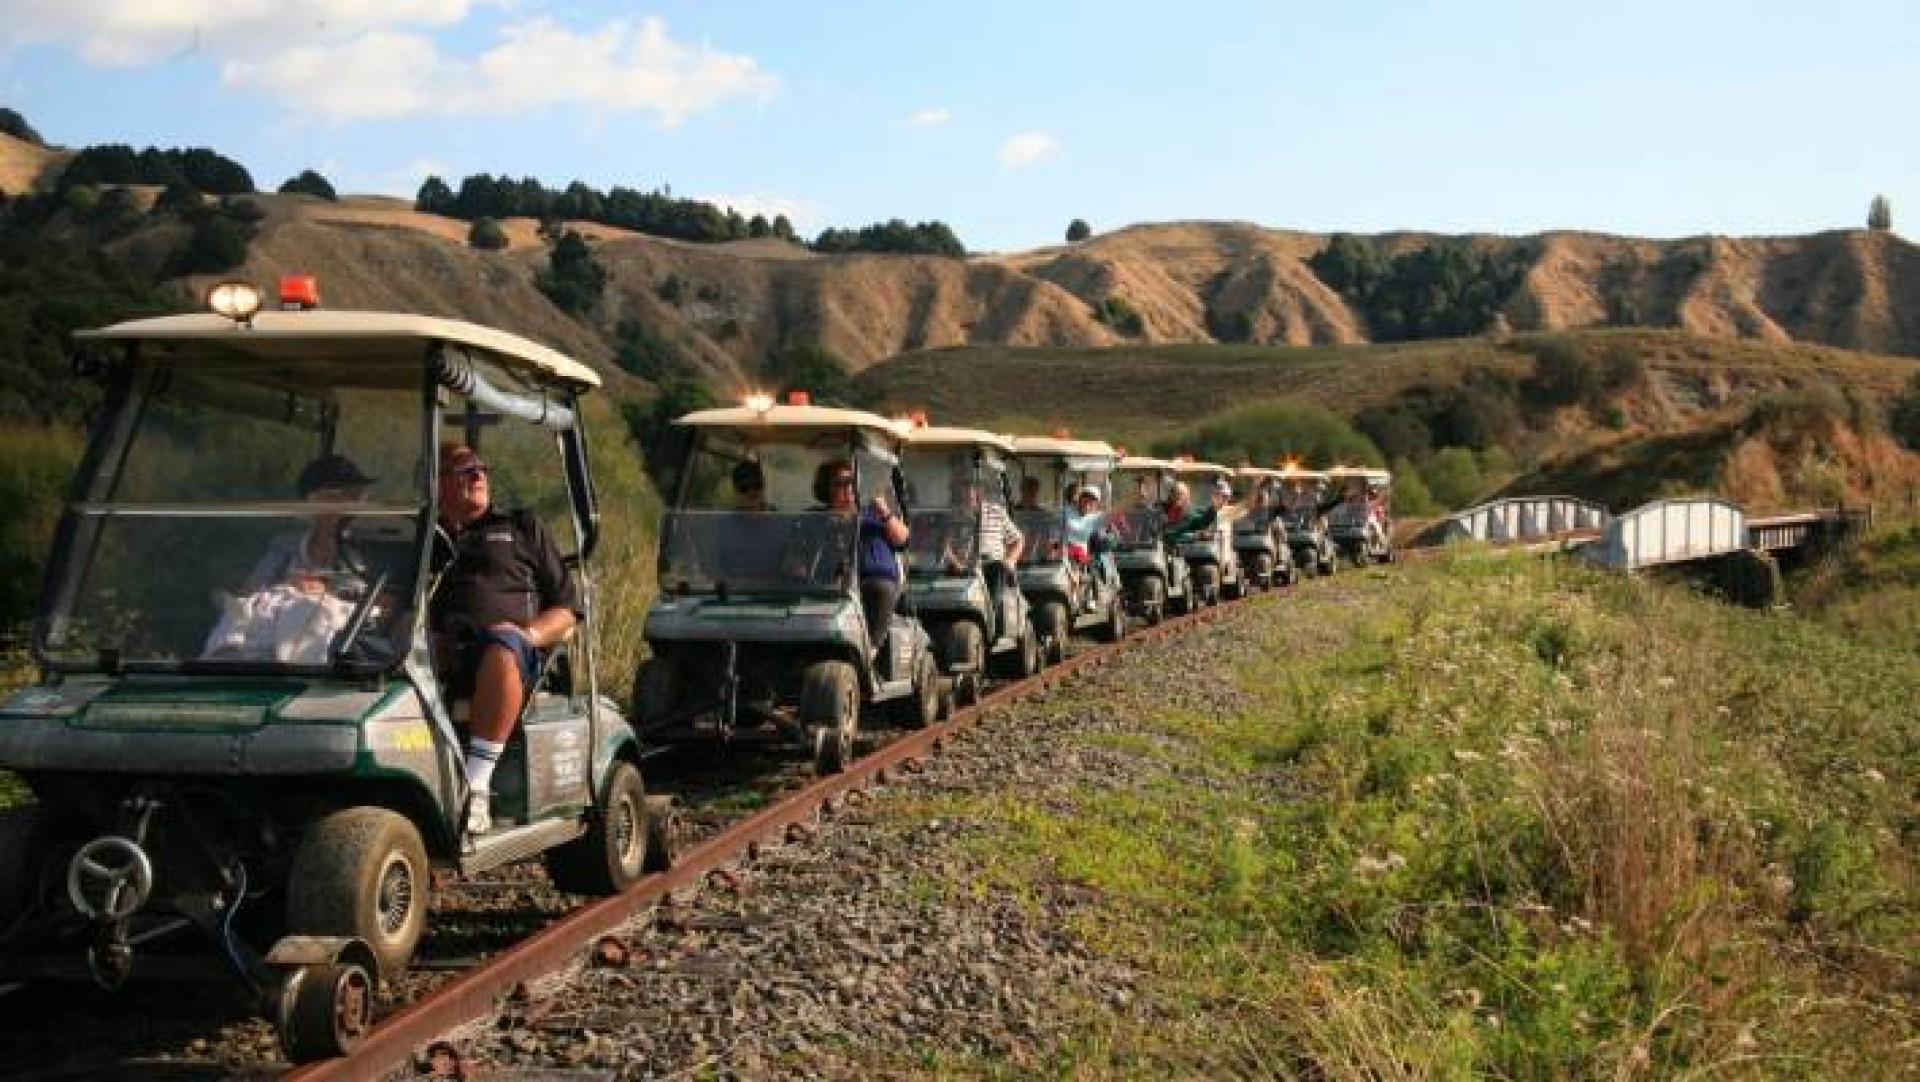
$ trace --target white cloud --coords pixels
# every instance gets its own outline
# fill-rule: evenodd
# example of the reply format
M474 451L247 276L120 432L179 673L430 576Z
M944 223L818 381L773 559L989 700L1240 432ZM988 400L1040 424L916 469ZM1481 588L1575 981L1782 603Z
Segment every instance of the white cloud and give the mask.
M465 20L476 5L472 0L302 0L297 4L269 0L10 0L5 24L0 26L0 44L11 46L46 43L70 43L88 62L106 66L138 66L203 51L222 56L254 53L294 38L310 41L347 39L375 30L399 26L449 26Z
M766 102L776 94L779 82L751 57L676 41L659 18L613 21L578 33L547 17L524 19L499 27L496 42L476 55L450 55L430 34L465 23L482 7L510 11L516 0L139 0L6 0L7 15L0 22L0 48L49 43L69 45L94 65L140 66L202 53L220 64L225 86L278 97L299 114L337 122L411 116L502 115L567 107L593 113L640 113L673 127L692 115L736 101Z
M748 194L734 195L705 195L697 198L724 208L730 208L749 218L756 214L763 215L770 221L783 213L798 231L804 232L817 218L814 208L800 200L774 194Z
M943 108L927 108L913 112L908 118L908 124L919 127L935 127L947 124L953 118L950 110Z
M590 111L651 114L662 126L676 126L689 116L736 100L769 101L779 84L751 58L673 41L661 19L648 17L636 25L618 21L580 35L544 17L502 28L500 43L469 61L442 56L434 42L422 36L383 32L368 33L346 46L289 48L256 62L238 61L228 64L223 77L230 86L267 91L310 113L334 121L426 115L504 115L562 107L579 107Z
M998 161L1003 169L1012 170L1025 169L1053 156L1059 149L1058 141L1051 135L1044 132L1026 132L1013 135L1003 142L998 149Z

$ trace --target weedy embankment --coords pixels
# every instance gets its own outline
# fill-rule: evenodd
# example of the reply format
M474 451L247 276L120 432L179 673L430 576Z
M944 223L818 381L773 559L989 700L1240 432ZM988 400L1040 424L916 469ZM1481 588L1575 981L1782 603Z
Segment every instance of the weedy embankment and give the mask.
M1734 609L1680 591L1543 563L1463 558L1432 566L1340 577L1255 608L1261 619L1230 621L1255 642L1222 665L1195 654L1192 682L1236 686L1205 710L1157 708L1155 687L1126 679L1059 718L1101 716L1065 737L1108 766L1037 795L1008 791L946 796L916 804L909 814L968 821L971 874L945 888L959 895L1074 898L1072 934L1142 974L1131 1007L1120 1009L1091 989L1058 1054L1076 1077L1894 1077L1920 1069L1920 893L1917 889L1920 665L1910 650L1858 640L1789 617Z

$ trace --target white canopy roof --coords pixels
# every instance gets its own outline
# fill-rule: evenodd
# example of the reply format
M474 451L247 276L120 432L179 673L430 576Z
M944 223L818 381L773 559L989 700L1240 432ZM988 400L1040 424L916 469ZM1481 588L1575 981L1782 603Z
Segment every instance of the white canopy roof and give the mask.
M991 447L1006 453L1014 453L1015 441L1004 435L978 429L935 426L924 426L910 429L903 438L907 447Z
M889 440L899 440L904 425L865 411L808 405L775 404L763 410L746 407L726 407L697 411L676 419L675 424L699 427L737 429L751 436L759 432L770 438L784 438L828 431L863 430L883 435Z
M412 355L427 342L445 341L485 352L500 363L524 373L580 387L598 387L602 380L591 368L555 350L510 333L462 321L422 315L364 311L318 309L302 311L261 311L246 325L210 312L139 319L75 333L78 340L170 342L175 348L170 357L179 361L215 360L237 356L284 360L310 351L316 343L326 343L337 355L363 358L388 353Z

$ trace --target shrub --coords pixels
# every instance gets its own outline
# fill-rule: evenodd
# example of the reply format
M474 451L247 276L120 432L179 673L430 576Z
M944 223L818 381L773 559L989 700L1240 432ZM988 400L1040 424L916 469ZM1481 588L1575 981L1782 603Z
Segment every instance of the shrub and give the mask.
M1360 412L1354 420L1355 427L1369 438L1389 459L1425 459L1432 451L1432 435L1421 412L1408 402L1400 401L1370 406Z
M1269 465L1288 455L1312 464L1355 463L1378 465L1385 461L1373 443L1331 412L1319 407L1283 401L1270 401L1243 406L1193 430L1154 441L1151 449L1155 455L1171 455L1190 452L1203 459L1231 464L1247 461Z
M692 379L697 374L685 351L665 336L648 325L637 321L627 320L619 323L615 332L615 363L628 372L657 384L674 379Z
M37 146L44 146L43 140L20 113L10 108L0 107L0 132Z
M282 184L278 191L283 194L304 194L330 201L337 201L337 194L330 182L321 174L311 169L307 169Z
M1209 308L1205 314L1209 332L1217 341L1238 343L1250 341L1253 336L1253 319L1251 314L1245 310L1223 311Z
M1462 447L1447 447L1437 453L1423 471L1424 479L1434 501L1445 510L1458 510L1472 505L1484 490L1484 482L1479 463L1472 451Z
M966 249L951 228L945 222L929 221L911 225L902 219L895 218L883 223L876 223L857 230L828 228L819 235L813 246L816 251L827 253L853 253L858 252L937 255L958 258L966 256Z
M773 357L767 372L777 384L782 395L791 390L806 390L815 404L854 405L854 387L846 363L837 355L817 342L803 342L788 345Z
M467 242L471 247L485 251L496 251L505 249L511 244L507 233L498 221L490 217L481 217L474 220L468 231Z
M77 431L66 427L9 425L0 428L0 504L9 510L0 520L0 635L23 628L31 619L40 596L42 562L52 541L69 478L79 462L82 441Z
M253 230L251 226L224 214L210 213L198 217L185 244L175 251L168 264L169 277L196 274L215 274L230 270L245 262Z
M1141 316L1123 296L1110 295L1093 306L1093 315L1096 320L1107 325L1119 333L1131 337L1136 337L1144 333L1144 323Z
M1065 233L1065 238L1068 243L1077 243L1087 239L1093 234L1090 225L1083 219L1075 218L1068 226Z
M549 268L536 276L536 285L558 308L571 315L579 316L590 312L597 304L605 288L608 276L585 239L577 231L567 230L550 253Z
M1399 514L1411 517L1426 517L1438 514L1442 509L1430 492L1415 464L1410 459L1400 458L1393 461L1392 470L1394 476L1393 495L1394 509Z
M1911 450L1920 451L1920 373L1916 373L1906 388L1893 402L1889 411L1887 421L1890 434L1905 447Z
M1549 338L1534 346L1535 367L1532 374L1521 386L1522 392L1531 403L1544 409L1577 405L1595 411L1606 408L1612 397L1641 381L1644 373L1644 363L1635 349L1627 342L1612 342L1597 355L1567 339Z

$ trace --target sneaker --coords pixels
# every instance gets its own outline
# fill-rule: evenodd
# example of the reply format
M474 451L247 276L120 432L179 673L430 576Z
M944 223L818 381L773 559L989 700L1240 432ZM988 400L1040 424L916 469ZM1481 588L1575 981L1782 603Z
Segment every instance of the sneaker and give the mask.
M467 812L467 833L471 836L484 835L491 830L492 823L490 813L490 793L485 791L474 791L470 796Z

